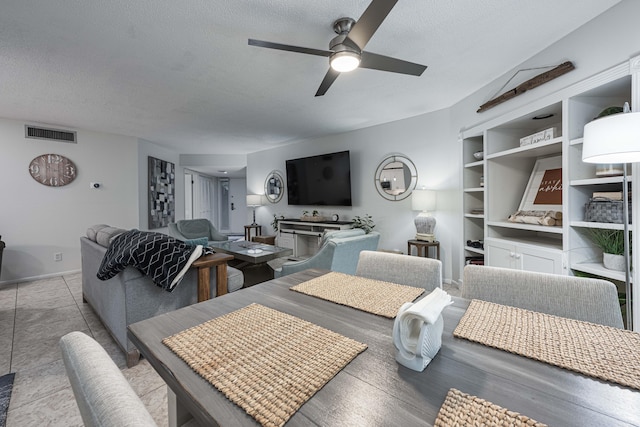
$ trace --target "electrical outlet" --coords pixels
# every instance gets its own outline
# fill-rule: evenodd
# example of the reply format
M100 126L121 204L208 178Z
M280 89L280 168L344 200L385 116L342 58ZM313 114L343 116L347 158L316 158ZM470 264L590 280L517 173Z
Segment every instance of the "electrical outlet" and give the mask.
M62 254L61 252L58 252L54 253L54 261L62 261Z

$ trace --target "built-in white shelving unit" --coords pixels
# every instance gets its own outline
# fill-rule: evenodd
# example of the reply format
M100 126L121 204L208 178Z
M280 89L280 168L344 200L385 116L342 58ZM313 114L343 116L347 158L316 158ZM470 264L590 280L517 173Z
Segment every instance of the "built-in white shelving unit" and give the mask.
M614 281L623 295L625 273L604 268L602 264L602 253L594 244L589 234L589 229L597 228L623 230L623 224L588 222L584 220L585 206L595 191L622 191L622 176L597 176L596 165L582 163L583 127L606 108L630 103L634 111L640 110L640 56L595 76L509 112L502 116L462 130L460 135L463 159L463 213L464 257L483 255L487 265L571 275L594 275ZM563 189L561 212L563 217L561 226L545 226L508 222L507 217L518 210L536 161L548 157L561 158ZM554 138L535 144L521 146L519 139L548 128L556 128ZM628 167L629 191L637 185L640 166ZM634 301L634 327L639 328L640 294ZM640 265L638 254L640 245L633 240L632 265ZM634 219L630 227L632 234L638 219L638 202L632 200ZM470 240L484 241L484 249L473 248L466 244ZM484 158L478 161L472 154L483 150ZM632 282L639 282L635 269L632 273ZM485 182L480 186L480 176Z

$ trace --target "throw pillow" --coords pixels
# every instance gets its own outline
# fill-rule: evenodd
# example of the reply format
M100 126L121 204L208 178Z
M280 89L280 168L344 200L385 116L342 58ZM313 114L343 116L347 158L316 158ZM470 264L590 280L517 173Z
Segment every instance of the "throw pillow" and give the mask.
M190 246L195 246L200 245L206 247L208 246L208 238L206 237L199 237L201 238L197 238L184 240L184 243Z
M109 226L105 224L99 224L91 226L87 229L86 234L87 238L95 242L97 241L97 234L100 230Z
M96 237L96 242L102 246L108 247L113 240L113 239L127 230L115 227L104 227L97 232Z

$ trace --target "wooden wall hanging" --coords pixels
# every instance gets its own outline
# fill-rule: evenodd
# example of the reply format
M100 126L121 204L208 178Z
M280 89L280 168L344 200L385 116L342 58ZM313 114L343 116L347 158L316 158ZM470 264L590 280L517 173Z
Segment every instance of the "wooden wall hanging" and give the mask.
M477 111L479 113L487 110L497 105L524 93L528 90L532 89L563 75L575 68L571 61L567 61L546 72L540 74L524 82L512 89L481 105Z

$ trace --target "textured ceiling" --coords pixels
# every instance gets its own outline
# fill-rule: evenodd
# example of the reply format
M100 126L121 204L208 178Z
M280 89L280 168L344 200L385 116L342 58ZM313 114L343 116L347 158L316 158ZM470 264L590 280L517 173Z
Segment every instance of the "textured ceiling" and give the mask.
M420 78L363 69L341 75L324 97L313 97L329 66L326 58L252 47L246 41L251 38L327 50L334 20L347 15L357 20L369 4L369 0L257 0L253 1L227 0L111 0L107 1L33 0L0 0L0 117L135 136L191 154L245 154L300 139L366 127L448 107L611 7L620 0L400 0L366 47L368 51L430 66Z

